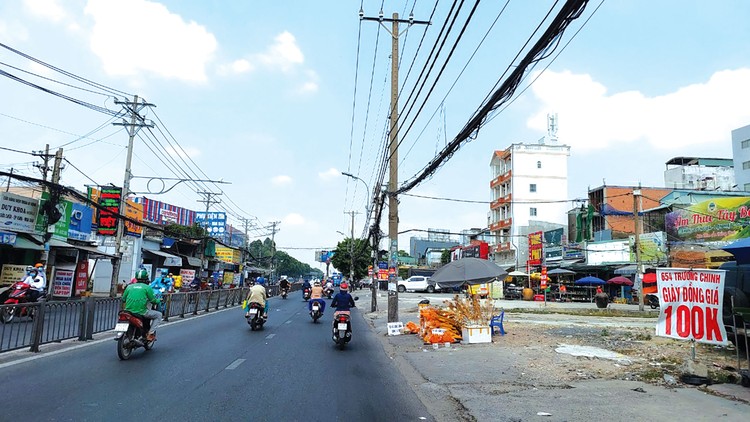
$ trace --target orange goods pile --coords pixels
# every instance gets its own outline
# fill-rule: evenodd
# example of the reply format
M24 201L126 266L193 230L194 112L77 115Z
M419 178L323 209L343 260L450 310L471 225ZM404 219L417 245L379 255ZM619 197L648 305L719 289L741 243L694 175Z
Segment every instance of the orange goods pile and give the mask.
M419 333L426 343L443 343L448 342L453 343L461 340L461 327L454 318L451 311L438 309L434 307L428 306L420 309L420 329ZM446 331L442 334L433 334L433 329L442 329Z

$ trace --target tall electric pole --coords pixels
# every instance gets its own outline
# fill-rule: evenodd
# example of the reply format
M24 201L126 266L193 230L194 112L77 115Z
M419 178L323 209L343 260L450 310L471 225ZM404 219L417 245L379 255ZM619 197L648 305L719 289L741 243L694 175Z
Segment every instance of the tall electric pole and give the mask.
M354 211L344 212L351 216L351 235L349 244L350 262L350 269L349 280L350 284L354 282L354 253L353 255L354 249L354 228L355 216L361 213Z
M56 208L60 198L60 191L57 186L60 182L62 166L63 153L63 149L59 148L55 155L51 180L53 186L50 190L48 199L49 203L47 209L50 210ZM51 266L55 264L55 249L50 250L50 240L52 236L50 229L50 224L55 224L56 221L52 222L48 221L49 213L44 216L44 223L45 231L44 238L45 242L41 260L44 265L45 271ZM48 276L47 290L48 288L48 297L52 298L53 292L53 284ZM45 163L46 166L46 158Z
M392 73L391 82L390 142L389 179L388 189L389 193L389 256L388 260L389 272L388 295L388 322L398 322L398 295L396 282L398 274L397 268L398 250L398 199L394 193L398 186L398 77L399 47L398 43L399 33L399 22L408 24L407 31L413 24L422 24L429 25L430 21L415 21L412 13L407 20L398 18L398 13L393 13L391 20L384 17L382 9L377 18L364 16L364 12L360 10L359 15L361 20L378 21L392 36L391 69ZM390 31L382 22L392 22L392 27Z
M124 118L122 122L114 122L113 125L119 126L123 126L127 128L129 137L123 187L121 194L119 210L119 214L125 214L126 210L128 196L130 193L130 181L132 177L131 167L132 163L133 147L134 138L138 132L143 127L154 127L154 123L149 123L138 114L143 108L154 106L154 105L141 100L141 102L136 94L132 102L127 102L115 101L116 104L121 105L130 112L131 118L129 123ZM122 259L122 242L124 230L124 222L118 215L117 220L117 228L115 242L115 257L112 261L113 272L111 278L110 297L116 297L117 291L117 280L119 275Z
M269 275L270 280L268 281L273 281L274 269L274 262L276 250L275 243L275 235L277 231L276 226L280 224L280 221L274 221L269 223L272 227L271 242L271 258L269 270L270 274Z
M214 197L219 196L222 194L208 191L198 191L197 193L203 196L203 198L196 201L205 204L204 227L207 234L202 237L201 242L201 248L200 252L201 260L201 274L199 274L200 277L204 277L202 273L204 269L205 252L207 237L209 235L208 218L209 212L211 205L220 203L222 202ZM207 262L206 264L206 271L208 268Z
M640 229L639 202L638 204L641 194L640 185L639 188L633 190L633 204L634 226L634 230L635 234L634 239L635 254L636 260L636 280L641 280L641 283L639 291L639 311L644 311L644 298L645 300L643 281L643 275L640 252L640 235L641 227Z

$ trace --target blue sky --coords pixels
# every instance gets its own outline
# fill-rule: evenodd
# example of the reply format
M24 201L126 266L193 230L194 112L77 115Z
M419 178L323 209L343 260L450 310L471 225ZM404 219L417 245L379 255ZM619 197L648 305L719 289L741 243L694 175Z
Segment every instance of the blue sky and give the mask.
M375 23L358 21L359 1L198 1L10 0L0 3L0 42L65 70L123 92L140 95L157 107L146 115L178 140L178 153L160 137L171 158L167 160L151 152L143 139L136 138L133 174L174 178L176 173L232 182L225 186L181 184L167 194L147 196L191 209L202 209L196 189L223 190L221 206L264 227L269 221L281 221L276 243L300 260L313 264L313 248L334 246L349 229L348 210L364 212L366 201L363 184L339 175L342 170L357 174L373 188L388 108L390 37ZM497 115L436 174L411 192L420 195L488 201L491 152L515 142L534 142L546 133L544 118L549 111L559 114L559 141L571 146L569 189L571 199L585 197L587 188L606 184L663 186L664 162L675 156L731 157L730 130L750 123L750 28L744 21L750 14L750 2L742 1L604 1L592 1L566 32L557 51L524 80L513 103ZM400 180L416 174L466 123L554 2L512 0L489 31L505 1L482 2L426 105L404 138L400 152ZM63 173L63 184L79 187L92 183L122 185L127 135L108 123L108 116L0 77L0 146L28 151L63 145L101 127L87 138L65 146L65 157L86 175L69 166ZM401 196L400 230L441 228L453 231L485 226L488 205L439 201ZM429 29L415 25L402 38L401 84L410 92L453 2L440 1ZM61 85L9 67L79 86L85 85L0 48L0 69L57 91L112 110L119 109L110 98ZM417 20L427 20L436 3L419 0L384 1L362 1L365 16L377 16L382 3L385 16L413 12ZM0 151L0 167L35 176L32 156ZM360 235L366 221L360 213L354 229ZM410 233L400 236L400 249L407 249ZM133 190L146 191L144 180L135 180ZM462 25L469 13L466 5L457 22ZM528 89L521 93L545 66L550 65ZM407 79L408 68L416 54L414 69ZM559 56L555 54L581 29ZM268 230L256 229L250 235L261 236ZM423 48L416 48L424 33Z

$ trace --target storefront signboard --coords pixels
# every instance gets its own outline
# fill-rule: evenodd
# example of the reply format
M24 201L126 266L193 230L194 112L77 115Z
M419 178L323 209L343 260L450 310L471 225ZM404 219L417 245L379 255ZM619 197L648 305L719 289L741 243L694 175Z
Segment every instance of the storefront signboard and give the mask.
M665 232L654 232L652 233L646 233L639 235L640 251L640 258L641 262L649 264L665 264L667 261L667 248L666 241L667 237ZM630 252L630 262L636 262L635 251L635 236L629 236Z
M22 280L26 275L26 265L4 264L0 273L0 285L8 285Z
M187 286L194 280L196 275L196 271L191 269L181 269L180 271L180 275L182 278L183 287Z
M528 236L528 241L529 245L528 250L529 255L528 258L528 265L534 266L541 265L542 261L543 244L542 242L543 236L543 232L539 231L539 232L530 233Z
M88 274L88 261L82 261L77 264L76 268L75 277L75 295L79 295L83 292L87 290Z
M17 235L14 233L4 232L0 231L0 245L7 245L14 246L16 241Z
M210 236L223 236L226 230L226 212L195 212L195 222L206 229Z
M7 192L0 192L0 228L11 230L17 232L34 233L38 209L38 200L22 196Z
M683 209L679 209L665 215L665 224L670 240L707 242L712 241L729 241L750 236L750 197L727 197L725 198L716 198L700 202Z
M240 261L240 251L238 250L222 246L216 246L216 259L220 261L232 264L238 264Z
M73 282L75 275L75 271L67 269L56 269L54 278L53 283L53 296L60 297L70 297L72 292L73 286Z
M92 222L93 209L84 205L73 202L70 217L70 222L68 230L68 238L72 239L85 241L91 239Z
M722 314L725 274L724 270L672 268L657 268L656 274L658 294L660 299L660 311L656 327L656 335L684 340L694 340L698 342L717 345L727 345L726 333L722 318Z
M108 236L115 236L117 232L118 219L116 214L119 214L120 204L122 189L115 187L105 187L100 190L99 204L103 209L99 209L97 223L99 235Z
M140 223L143 221L143 205L127 199L126 204L125 216ZM126 220L125 223L125 235L135 237L137 238L141 236L143 230L143 226Z

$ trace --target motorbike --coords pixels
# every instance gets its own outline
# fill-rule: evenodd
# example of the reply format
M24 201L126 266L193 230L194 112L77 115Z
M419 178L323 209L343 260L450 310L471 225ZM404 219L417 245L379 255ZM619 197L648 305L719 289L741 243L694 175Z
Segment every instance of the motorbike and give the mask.
M340 350L344 350L346 344L350 341L352 336L351 319L351 314L340 313L339 314L335 314L333 322L333 327L332 339L338 346ZM359 297L355 297L354 300L357 301Z
M287 288L282 288L281 291L281 295L283 299L286 299L288 294L289 289Z
M326 287L323 293L329 299L331 299L333 295L334 291L334 289L330 287Z
M152 309L160 312L164 315L166 311L166 303L163 299L164 294L166 290L164 287L153 287L153 292L155 297L159 302L158 306L153 304Z
M652 309L658 309L660 306L659 300L658 296L652 294L648 294L645 298L645 303L649 305Z
M148 340L147 335L150 329L150 319L132 313L128 311L123 310L118 313L118 321L115 327L115 337L114 339L117 343L117 352L119 359L124 360L129 359L133 351L141 346L146 350L152 349L156 339Z
M252 302L249 304L249 308L245 316L248 324L251 326L252 331L263 329L263 325L266 321L263 315L264 313L264 307L258 303Z
M313 320L314 323L317 323L317 320L322 317L323 313L322 315L321 304L316 300L312 303L311 308L310 315Z
M30 302L29 295L30 285L21 281L15 283L10 287L8 297L3 304L7 305L17 305ZM16 316L20 317L25 316L34 317L35 307L22 306L6 306L8 307L3 307L0 319L3 323L10 323ZM44 298L47 294L43 293L37 300Z
M308 301L310 299L311 295L311 289L309 288L305 288L303 291L303 299L304 301Z

